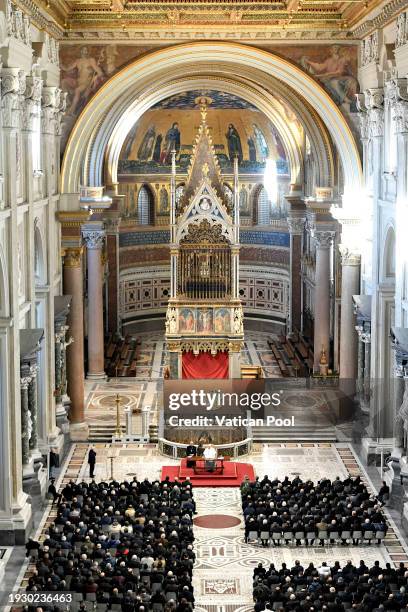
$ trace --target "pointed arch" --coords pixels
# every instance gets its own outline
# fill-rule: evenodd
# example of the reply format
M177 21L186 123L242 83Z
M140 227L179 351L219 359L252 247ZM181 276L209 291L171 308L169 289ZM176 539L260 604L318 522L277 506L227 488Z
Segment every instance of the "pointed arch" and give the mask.
M153 193L151 189L148 184L143 184L140 189L138 193L137 200L137 217L139 225L152 225L154 221L154 198Z

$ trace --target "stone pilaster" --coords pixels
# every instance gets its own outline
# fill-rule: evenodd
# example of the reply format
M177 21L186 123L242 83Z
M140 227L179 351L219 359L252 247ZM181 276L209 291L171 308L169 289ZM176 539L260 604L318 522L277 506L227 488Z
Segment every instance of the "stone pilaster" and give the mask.
M83 294L82 247L74 247L65 250L64 259L64 289L66 293L72 296L70 311L68 317L68 324L74 341L69 347L67 353L67 364L68 392L71 402L69 418L71 438L75 440L87 439L88 427L85 421L84 408L84 332L83 309Z
M351 250L345 246L340 246L342 269L341 298L340 346L340 378L351 381L354 387L357 376L357 353L358 337L355 330L356 323L353 302L353 296L359 292L360 278L360 264L361 258L359 253ZM353 389L350 386L350 393L354 393Z

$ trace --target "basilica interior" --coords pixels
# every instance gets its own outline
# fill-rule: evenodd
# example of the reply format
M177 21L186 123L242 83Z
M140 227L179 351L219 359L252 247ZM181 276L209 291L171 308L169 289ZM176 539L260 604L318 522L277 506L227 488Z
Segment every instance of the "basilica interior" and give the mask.
M408 12L406 0L278 0L272 3L243 0L0 0L0 604L5 610L54 611L260 612L264 610L400 610L408 608L408 307ZM195 411L170 402L200 388L212 393L275 393L281 399L258 414L244 407L234 417L220 405L194 404ZM60 599L40 599L40 594L52 592Z

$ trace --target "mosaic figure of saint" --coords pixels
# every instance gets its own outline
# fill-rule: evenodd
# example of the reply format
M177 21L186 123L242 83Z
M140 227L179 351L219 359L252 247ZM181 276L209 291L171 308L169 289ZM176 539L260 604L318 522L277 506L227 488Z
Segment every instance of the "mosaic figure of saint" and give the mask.
M154 147L153 156L152 160L160 164L162 138L163 140L162 134L158 134L156 138L156 141Z
M171 154L174 149L176 152L176 157L180 150L180 133L178 123L174 122L167 132L165 138L163 149L162 148L160 159L161 163L167 165L171 163Z
M255 122L253 125L253 138L255 146L257 158L258 162L265 162L265 161L269 154L268 146L264 135L262 131Z
M139 161L145 161L149 160L152 155L156 135L154 126L150 125L145 134L139 147L137 156Z
M251 137L249 137L247 141L249 153L249 161L254 162L256 162L257 158L256 157L256 149L254 141L255 140Z
M159 210L161 214L164 214L168 212L169 208L169 202L167 190L163 187L162 187L160 191L159 198Z
M232 163L236 155L238 158L238 162L241 163L243 158L242 151L242 147L240 137L238 132L231 122L228 127L228 130L226 134L226 138L228 143L228 148L229 158Z

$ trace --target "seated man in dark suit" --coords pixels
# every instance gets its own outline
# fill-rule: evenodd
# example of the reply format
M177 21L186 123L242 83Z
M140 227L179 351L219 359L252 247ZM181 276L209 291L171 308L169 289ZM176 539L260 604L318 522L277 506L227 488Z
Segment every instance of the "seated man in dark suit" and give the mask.
M192 457L197 455L197 448L194 444L193 440L190 440L190 442L186 449L187 463L187 467L193 467L194 463L195 462L189 461L189 457Z

